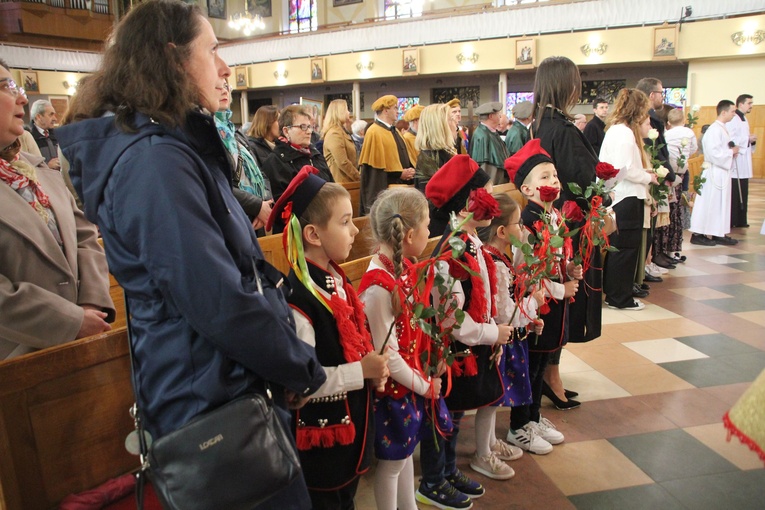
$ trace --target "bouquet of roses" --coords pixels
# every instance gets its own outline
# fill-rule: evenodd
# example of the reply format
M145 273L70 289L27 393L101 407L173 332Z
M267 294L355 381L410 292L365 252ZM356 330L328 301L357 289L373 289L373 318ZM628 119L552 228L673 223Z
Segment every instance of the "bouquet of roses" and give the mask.
M579 248L574 255L574 263L581 264L584 272L589 269L593 256L593 250L599 246L613 252L617 249L610 246L605 227L609 214L607 210L603 205L603 199L614 189L609 184L620 172L607 162L599 162L596 166L596 174L597 180L583 191L577 183L568 183L571 192L582 197L590 202L590 208L586 215L575 201L565 201L561 211L567 221L577 224L584 222L580 229Z
M667 205L667 200L669 189L664 180L669 172L661 163L658 159L658 151L665 145L661 144L657 146L656 142L660 133L655 129L651 129L648 134L651 143L645 144L644 148L651 157L652 170L657 177L659 184L650 184L650 192L656 206L663 205Z

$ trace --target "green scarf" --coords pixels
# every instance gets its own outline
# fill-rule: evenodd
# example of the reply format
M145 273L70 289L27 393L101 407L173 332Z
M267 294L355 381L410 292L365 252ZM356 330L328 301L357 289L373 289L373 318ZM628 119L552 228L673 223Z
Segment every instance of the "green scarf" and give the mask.
M266 188L263 176L255 160L247 148L237 141L235 134L235 128L233 124L230 120L232 113L230 110L216 112L214 116L219 135L228 151L232 156L237 165L241 162L242 171L239 176L239 182L237 187L242 190L262 198L266 198Z

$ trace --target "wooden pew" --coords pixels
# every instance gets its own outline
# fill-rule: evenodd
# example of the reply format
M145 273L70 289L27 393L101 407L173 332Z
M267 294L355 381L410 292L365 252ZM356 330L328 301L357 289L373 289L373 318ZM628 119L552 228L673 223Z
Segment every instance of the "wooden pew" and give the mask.
M511 183L502 184L493 186L493 193L506 193L518 203L522 209L526 206L527 200L525 196L516 188L515 184Z
M47 349L0 363L0 496L0 508L11 510L45 510L55 507L65 496L95 487L109 479L130 472L138 467L138 458L127 453L124 447L124 438L134 427L128 411L133 402L125 327L105 334L91 337Z
M360 181L354 181L356 182L340 183L349 193L351 197L351 201L353 209L353 216L360 216Z
M695 191L695 188L693 188L694 177L702 173L702 169L701 167L704 161L704 155L697 155L699 156L692 157L688 159L687 163L689 175L689 187Z

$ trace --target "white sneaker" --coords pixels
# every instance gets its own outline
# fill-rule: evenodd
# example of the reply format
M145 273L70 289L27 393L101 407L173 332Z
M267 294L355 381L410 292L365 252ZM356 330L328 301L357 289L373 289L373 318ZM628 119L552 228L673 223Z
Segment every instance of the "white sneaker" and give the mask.
M669 273L669 270L661 267L652 262L645 267L646 271L649 275L658 277L663 275Z
M482 457L476 453L470 462L471 469L490 478L498 480L506 480L512 478L515 474L514 470L504 462L499 459L491 452L488 456Z
M552 445L556 445L562 443L564 440L564 435L556 429L556 427L547 419L540 416L540 422L530 422L536 430L540 437Z
M538 434L534 422L529 422L523 428L516 430L510 429L507 436L507 442L512 444L526 451L539 455L544 455L550 453L553 449L552 445Z
M493 454L502 461L509 461L516 460L522 457L523 453L522 449L509 444L501 439L497 439L495 444L491 448Z

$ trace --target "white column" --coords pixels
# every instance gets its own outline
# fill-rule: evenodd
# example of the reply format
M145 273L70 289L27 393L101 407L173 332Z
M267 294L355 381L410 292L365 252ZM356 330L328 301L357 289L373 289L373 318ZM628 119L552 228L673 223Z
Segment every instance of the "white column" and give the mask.
M249 116L250 118L248 107L248 93L246 90L242 92L240 98L240 103L241 119L242 125L249 121Z
M360 82L354 80L353 84L352 95L353 110L352 114L356 120L361 119L361 109L360 105L361 103Z
M500 73L498 78L498 101L502 103L504 109L504 105L506 105L507 85L507 80L508 76L506 72L504 73Z

